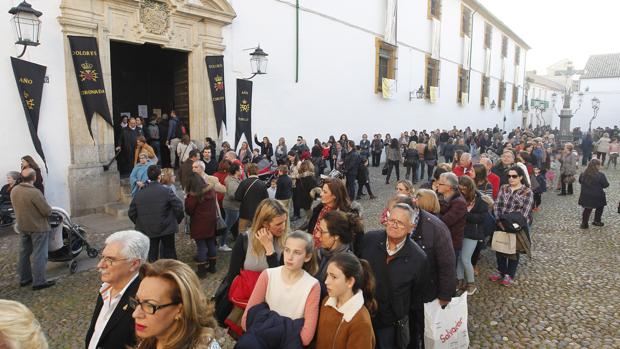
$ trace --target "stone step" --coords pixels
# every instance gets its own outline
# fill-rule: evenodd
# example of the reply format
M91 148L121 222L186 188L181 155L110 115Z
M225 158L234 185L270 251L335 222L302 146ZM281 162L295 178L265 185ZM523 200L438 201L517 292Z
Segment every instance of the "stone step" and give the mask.
M114 217L118 218L127 217L129 208L129 205L121 202L114 202L112 203L108 203L104 205L104 209L105 213Z
M121 193L121 196L119 201L123 204L130 205L132 198L131 194L129 194Z

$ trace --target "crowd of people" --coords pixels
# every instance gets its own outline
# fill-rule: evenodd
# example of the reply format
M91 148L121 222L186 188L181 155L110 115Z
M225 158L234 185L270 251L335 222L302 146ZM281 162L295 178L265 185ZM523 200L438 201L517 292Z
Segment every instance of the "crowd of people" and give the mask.
M495 252L496 269L487 279L507 287L514 287L521 254L529 254L535 213L543 207L543 193L557 190L560 196L573 195L576 180L581 184L579 203L583 208L581 229L588 229L592 210L595 226L602 226L602 212L607 203L604 189L610 185L602 169L606 159L613 167L618 154L618 128L592 131L582 135L578 142L557 143L554 130L517 128L507 134L497 127L485 130L443 130L403 132L399 138L363 135L358 144L343 133L337 141L332 135L326 143L316 139L311 149L301 135L290 149L282 137L274 146L267 137L254 137L255 149L245 142L236 153L226 141L219 148L208 138L202 151L185 135L165 141L170 147L159 147L139 133L134 146L123 142L120 147L131 168L132 200L128 214L136 229L114 233L107 238L97 268L103 281L85 342L86 348L219 348L214 328L227 327L238 348L302 348L424 348L424 304L436 300L444 307L463 293L474 297L478 288L480 256L498 231L516 234L522 246L513 253ZM44 198L40 171L30 156L23 159L21 173L9 173L3 195L8 192L22 236L19 266L21 287L32 283L35 290L54 285L45 279L47 217L50 209ZM368 166L381 167L387 186L395 174L394 192L380 217L364 217L358 202L368 193L369 199L376 199L371 190ZM202 290L200 280L215 272L219 253L230 253L228 270L210 303ZM183 230L196 242L195 271L176 258L175 235ZM378 219L384 228L372 232L364 228L364 221ZM131 138L126 129L137 128L136 119L130 118L120 137ZM183 129L175 115L171 112L169 130ZM0 303L0 309L20 309L18 305ZM11 330L0 323L0 338ZM586 168L577 176L580 156ZM162 169L157 162L166 158L169 166ZM401 179L401 165L407 170ZM31 335L28 340L45 337ZM178 135L170 130L167 137Z

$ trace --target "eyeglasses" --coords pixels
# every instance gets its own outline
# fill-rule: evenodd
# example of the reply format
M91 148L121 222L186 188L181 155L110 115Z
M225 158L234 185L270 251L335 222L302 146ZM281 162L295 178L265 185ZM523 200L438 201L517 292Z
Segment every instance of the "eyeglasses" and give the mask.
M115 262L127 260L130 260L127 258L114 258L106 256L102 256L100 260L101 261L102 261L108 266L113 266Z
M129 301L129 306L134 309L136 309L139 305L143 312L153 315L160 309L170 306L179 304L183 303L181 301L177 301L166 304L160 305L153 304L146 301L142 302L141 302L136 299L130 296Z
M388 219L386 223L400 229L406 227L406 224L402 222L395 219Z
M519 177L519 175L506 175L510 178L511 178L515 179Z

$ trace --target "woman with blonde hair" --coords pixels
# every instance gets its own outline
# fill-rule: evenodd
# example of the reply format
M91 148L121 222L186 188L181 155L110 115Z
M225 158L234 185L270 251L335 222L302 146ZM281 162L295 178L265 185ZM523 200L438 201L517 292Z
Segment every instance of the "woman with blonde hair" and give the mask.
M235 311L236 316L225 324L240 332L240 327L234 327L239 325L242 313L256 281L263 270L282 265L282 253L284 246L284 240L289 230L288 223L288 212L280 202L274 199L265 199L259 205L254 216L251 228L246 232L240 233L232 250L228 272L222 283L215 294L217 318L220 324L224 324L226 319ZM234 295L232 304L227 295ZM238 309L234 309L235 304Z
M404 151L404 165L406 169L406 174L405 178L407 179L411 178L412 183L417 183L417 169L419 160L419 154L417 150L417 144L415 141L411 141L408 146Z
M130 306L134 308L133 315L135 322L136 334L140 341L136 349L153 349L157 348L176 349L220 349L219 344L215 338L215 324L213 304L208 303L203 292L198 278L191 268L184 263L176 260L164 259L150 264L145 264L140 267L140 274L141 282L135 298L130 298Z
M419 189L415 196L417 205L419 208L436 215L440 212L440 206L438 198L436 194L433 190L425 189Z
M427 177L430 183L434 169L437 165L438 159L438 151L435 139L434 137L430 137L428 141L427 145L424 151L424 160L427 166Z
M48 349L47 341L42 331L40 324L31 311L24 305L16 301L0 299L0 348L37 349Z
M413 197L415 190L415 189L412 182L406 179L404 179L398 181L395 188L396 194L402 194L406 195L411 196Z

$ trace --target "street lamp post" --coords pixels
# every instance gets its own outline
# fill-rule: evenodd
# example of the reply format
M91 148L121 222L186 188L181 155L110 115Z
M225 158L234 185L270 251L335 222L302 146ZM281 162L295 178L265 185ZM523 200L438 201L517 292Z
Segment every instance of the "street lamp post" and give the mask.
M268 58L267 59L268 54L261 49L259 44L250 55L251 56L250 60L252 72L252 74L247 80L251 79L258 75L266 74L267 70Z
M39 18L42 14L42 12L35 10L30 4L23 0L18 6L11 8L8 12L14 16L11 20L13 24L17 38L16 45L22 45L23 49L21 53L17 58L21 58L25 53L28 46L39 46L39 42L40 26L41 22Z
M591 131L591 127L592 123L596 117L597 117L600 105L600 101L597 97L593 97L595 98L592 98L592 103L593 115L589 122L589 131Z
M546 110L544 101L537 101L534 103L535 115L538 122L538 124L540 127L542 122L542 126L545 126L545 122L543 114Z

